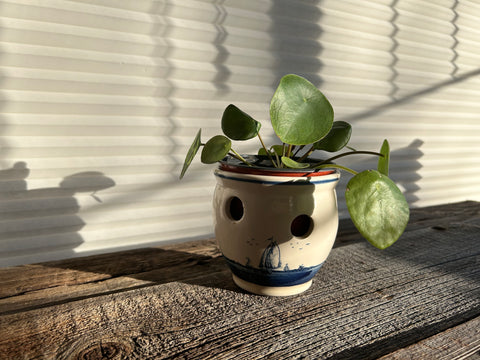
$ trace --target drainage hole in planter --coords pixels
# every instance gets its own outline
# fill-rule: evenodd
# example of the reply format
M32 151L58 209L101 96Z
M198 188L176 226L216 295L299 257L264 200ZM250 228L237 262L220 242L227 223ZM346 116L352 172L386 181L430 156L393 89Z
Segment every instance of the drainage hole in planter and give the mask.
M227 203L227 213L230 218L231 219L236 221L241 220L244 214L244 209L242 201L237 197L231 197Z
M313 221L311 217L307 215L303 214L298 216L292 221L291 226L291 232L293 236L297 237L304 238L310 235L313 229Z

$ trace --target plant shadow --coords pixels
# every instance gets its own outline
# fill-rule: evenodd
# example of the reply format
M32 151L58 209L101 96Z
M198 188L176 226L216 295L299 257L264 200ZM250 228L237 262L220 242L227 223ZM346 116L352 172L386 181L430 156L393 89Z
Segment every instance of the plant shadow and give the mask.
M44 262L30 268L26 268L22 271L38 272L38 266L41 266L43 276L48 277L50 287L68 285L69 291L68 301L94 297L123 292L152 286L178 282L186 284L238 292L243 293L233 282L230 271L224 259L213 243L214 240L204 240L175 245L176 249L184 245L184 250L164 248L145 248L128 250L105 254L93 255L63 260ZM29 291L35 291L43 288L44 284L40 282L31 284ZM82 289L82 284L91 284L88 295ZM54 299L46 305L52 305L63 301L63 299ZM2 293L2 296L9 296L14 294ZM58 278L59 284L55 283Z
M82 193L90 194L96 203L102 203L101 197L96 192L115 186L115 182L101 172L93 171L80 172L64 177L57 186L28 189L28 178L30 171L26 162L18 161L11 168L0 170L0 212L1 216L0 229L2 260L0 260L0 266L7 266L27 260L32 256L40 262L43 254L52 259L51 252L58 252L58 257L68 257L73 255L74 249L85 242L79 231L86 225L80 214L81 206L75 196Z

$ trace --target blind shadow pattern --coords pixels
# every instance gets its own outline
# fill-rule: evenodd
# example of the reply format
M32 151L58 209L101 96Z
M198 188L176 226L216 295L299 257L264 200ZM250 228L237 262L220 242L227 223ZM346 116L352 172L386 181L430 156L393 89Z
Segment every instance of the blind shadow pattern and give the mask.
M0 265L10 265L153 245L212 236L211 199L215 183L211 167L195 163L183 181L177 181L184 155L199 127L204 140L217 133L223 108L232 102L262 122L265 141L274 140L268 116L269 102L281 76L293 72L309 78L331 100L337 120L350 121L354 126L352 147L376 151L387 137L393 150L391 176L400 184L412 207L479 198L480 158L478 146L480 78L480 49L478 27L480 5L472 1L449 0L439 3L411 0L369 0L359 3L330 0L260 1L205 0L122 2L112 0L40 2L32 0L0 0L0 194ZM100 179L98 193L80 191L82 184L66 190L64 181L74 174L84 174L77 179ZM359 170L373 164L374 159L355 158L344 164ZM342 193L349 176L345 173L338 188L341 215L347 216ZM256 141L236 144L239 152L257 151ZM450 186L451 169L455 169L457 187Z
M274 81L270 85L272 89L276 88L281 77L286 74L293 73L306 77L318 87L322 88L322 63L321 59L322 49L322 43L321 39L322 31L322 12L321 7L315 6L308 2L301 2L293 3L287 0L273 1L269 12L269 16L271 20L271 24L268 31L272 39L272 51L274 55L274 61L271 68L275 71Z

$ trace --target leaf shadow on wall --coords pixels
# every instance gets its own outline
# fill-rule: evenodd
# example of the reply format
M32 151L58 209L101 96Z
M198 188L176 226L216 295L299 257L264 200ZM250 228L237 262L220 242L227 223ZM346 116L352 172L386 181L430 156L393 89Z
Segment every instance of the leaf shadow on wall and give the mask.
M17 162L11 168L0 171L0 249L3 254L2 258L10 263L0 265L4 266L23 262L33 255L37 260L42 258L41 254L46 253L50 259L53 252L57 253L59 258L68 257L74 255L74 249L84 242L83 238L79 232L86 224L79 214L81 207L74 195L82 193L90 193L97 203L102 203L101 196L96 192L115 186L115 181L100 172L94 171L81 172L67 176L55 187L32 189L28 190L28 178L30 171L25 162Z

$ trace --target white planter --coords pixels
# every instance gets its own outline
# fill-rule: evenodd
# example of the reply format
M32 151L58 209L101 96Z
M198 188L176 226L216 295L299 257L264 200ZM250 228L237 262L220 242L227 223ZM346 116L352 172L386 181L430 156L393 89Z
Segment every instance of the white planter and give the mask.
M339 171L331 170L317 172L292 170L263 169L257 168L250 174L251 169L244 166L233 166L222 162L215 172L217 183L214 196L215 230L217 242L233 274L233 279L238 286L250 292L263 295L282 296L301 293L310 287L313 277L323 264L333 247L338 227L338 214L335 188L340 176Z

